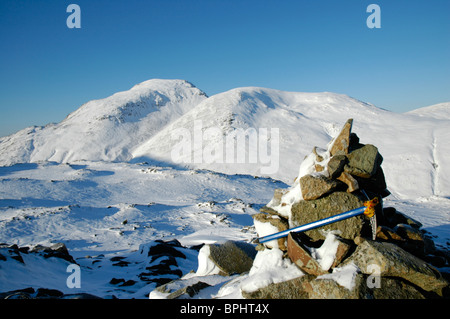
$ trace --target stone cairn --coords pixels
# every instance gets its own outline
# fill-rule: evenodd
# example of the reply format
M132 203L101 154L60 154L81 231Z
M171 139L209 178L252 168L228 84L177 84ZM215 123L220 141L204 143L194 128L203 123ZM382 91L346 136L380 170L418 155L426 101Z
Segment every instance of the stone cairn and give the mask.
M449 298L450 259L448 249L436 247L429 233L422 229L421 223L390 207L383 207L383 198L389 195L382 167L383 158L375 145L360 143L357 135L351 132L353 120L349 118L336 138L331 141L327 150L313 149L300 166L300 176L289 189L275 189L273 198L268 204L260 209L261 213L253 215L255 227L260 237L267 235L259 232L270 230L270 234L282 231L322 219L363 206L365 201L376 197L380 200L376 208L376 229L371 224L369 218L361 215L301 233L292 232L286 237L259 244L255 246L249 243L230 241L223 244L210 244L208 259L220 270L218 275L227 276L251 272L257 251L268 249L279 249L284 252L282 259L288 259L300 269L303 275L286 281L270 284L255 291L246 291L241 287L242 296L249 299L412 299ZM158 287L159 292L170 293L168 298L193 297L200 289L210 286L200 281L193 285L176 290L169 287L177 282ZM317 253L331 233L335 249L332 255L333 261L327 260L329 267L325 270ZM351 269L351 285L336 280L346 269Z
M285 256L298 266L305 275L298 278L266 287L250 293L242 292L245 298L373 298L377 299L396 298L417 298L449 297L448 273L440 273L437 268L448 268L449 262L448 250L436 248L431 236L424 230L419 222L391 207L383 208L382 199L389 195L383 171L381 166L383 159L376 146L369 144L361 144L357 135L351 131L353 119L349 119L325 152L320 152L316 146L312 152L309 173L295 180L293 187L300 187L303 199L291 205L289 216L279 213L277 208L290 205L284 202L287 193L293 190L276 189L272 201L261 209L261 213L253 216L258 223L269 223L279 231L303 225L363 206L366 200L376 197L380 200L376 210L377 229L374 235L368 218L363 215L358 216L301 233L290 233L287 237L278 239L275 245L285 252ZM317 248L321 246L330 230L339 242L331 269L324 270L310 252L312 247ZM351 263L358 267L354 286L351 290L339 285L336 281L319 277ZM371 289L367 283L368 278L374 274L374 265L378 268L381 285L375 289ZM256 249L271 249L275 244L269 242Z

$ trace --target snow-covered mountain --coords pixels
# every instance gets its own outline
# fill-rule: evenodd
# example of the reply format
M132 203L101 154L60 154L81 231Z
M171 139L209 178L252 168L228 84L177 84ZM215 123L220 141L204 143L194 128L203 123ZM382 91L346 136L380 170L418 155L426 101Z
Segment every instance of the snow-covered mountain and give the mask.
M436 119L445 120L449 120L450 118L450 102L443 102L445 103L441 103L425 107L420 108L409 112L407 113L425 117L430 117Z
M207 97L205 93L201 91L188 82L179 80L149 80L136 85L128 91L120 92L104 99L90 101L83 105L58 124L50 124L44 127L29 127L14 134L0 139L0 165L5 165L21 162L51 161L60 162L72 162L78 160L84 160L125 161L130 159L132 151L135 147L155 134L166 125L182 115Z
M149 80L110 97L86 103L60 123L28 128L0 139L0 244L0 269L0 296L21 297L11 291L32 287L31 296L39 294L39 288L54 289L66 294L85 292L106 298L147 298L157 285L186 275L199 267L196 245L224 242L230 240L249 241L256 236L251 216L270 201L276 188L285 189L292 185L300 164L315 146L323 148L339 131L348 118L354 118L352 131L358 134L362 143L376 145L384 158L382 165L391 195L384 199L384 205L391 206L421 222L440 247L449 247L450 178L449 103L400 114L390 112L341 94L288 92L256 87L238 88L210 97L184 80ZM241 298L239 283L232 280L221 288L227 277L212 275L196 278L210 285L196 298ZM54 253L36 245L51 246L62 242L81 269L81 288L69 287L67 267L74 261L46 256ZM163 247L176 254L171 257L160 253ZM227 140L236 152L227 160L230 150ZM259 174L272 178L256 178ZM263 172L270 166L277 169ZM174 238L185 247L177 246Z
M264 175L290 183L296 177L299 163L316 146L324 148L349 117L354 119L354 130L364 144L376 144L384 158L383 166L389 187L395 196L406 197L450 196L450 166L446 154L450 154L449 137L450 117L449 102L402 114L387 111L345 95L333 93L300 93L253 87L238 88L210 97L186 81L176 80L150 80L135 86L128 91L117 93L107 98L86 103L60 123L41 127L32 127L0 139L0 165L9 165L13 163L43 161L72 162L77 160L130 161L158 161L196 168L202 168L230 174L241 174Z

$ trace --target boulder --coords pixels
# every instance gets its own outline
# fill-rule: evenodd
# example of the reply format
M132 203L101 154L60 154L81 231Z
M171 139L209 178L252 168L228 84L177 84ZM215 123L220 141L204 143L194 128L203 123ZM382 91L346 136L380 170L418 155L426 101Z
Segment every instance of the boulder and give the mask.
M372 274L373 265L378 266L381 277L394 277L401 278L421 288L426 291L438 291L449 285L439 272L434 267L396 245L392 243L384 242L379 242L368 240L362 240L359 238L355 242L359 244L355 251L350 257L346 259L345 263L353 262L364 274Z
M362 147L355 150L348 154L347 157L349 162L345 165L344 170L352 175L364 178L369 178L375 175L376 171L380 166L383 160L383 159L377 148L373 145L367 144Z
M309 293L312 289L310 282L316 277L312 275L305 275L303 276L286 281L275 283L269 284L269 285L252 292L248 292L244 290L241 291L242 295L245 299L309 299Z
M227 276L234 274L238 274L249 271L253 265L253 261L256 255L256 251L254 246L247 243L236 241L228 241L223 244L210 244L210 252L209 259L221 270L221 274Z
M361 274L355 274L354 282L353 287L349 289L341 285L336 281L332 279L318 277L310 282L311 290L309 293L309 298L312 299L371 299L371 291L367 286L365 277Z
M374 299L424 299L426 298L422 292L417 289L417 288L398 278L380 277L380 287L372 289L372 294Z
M255 290L257 291L249 292L242 290L242 296L247 299L366 299L371 298L371 291L367 287L365 277L361 274L356 274L354 280L354 286L350 289L340 285L339 283L332 279L318 277L309 274L289 280L277 283L273 283L265 287Z
M313 200L321 197L326 194L331 192L337 189L341 184L337 181L326 177L326 176L319 174L309 174L300 178L300 186L302 194L304 200Z
M188 280L175 280L160 286L155 289L155 291L152 291L150 297L154 296L163 297L166 299L182 299L191 298L198 294L202 290L211 286L204 282L200 281L192 282Z
M302 200L292 205L290 221L291 227L295 227L326 218L330 217L343 212L362 207L365 200L361 195L355 193L339 192L334 192L319 199L308 201ZM339 236L343 238L353 240L356 236L360 236L366 223L365 217L361 216L354 217L305 232L312 240L316 241L325 239L325 235L323 234L323 230L328 231L333 230L337 231Z

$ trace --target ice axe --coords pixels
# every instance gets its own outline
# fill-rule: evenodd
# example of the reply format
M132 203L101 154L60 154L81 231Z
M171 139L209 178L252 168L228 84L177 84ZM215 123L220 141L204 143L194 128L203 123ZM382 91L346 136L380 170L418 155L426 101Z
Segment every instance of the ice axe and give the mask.
M273 240L281 238L287 236L291 232L302 232L310 230L340 221L363 214L369 218L370 218L372 227L372 236L375 237L376 233L375 207L379 202L378 198L376 197L371 200L367 200L362 207L351 210L323 219L316 221L283 231L269 235L257 238L252 243L264 243Z

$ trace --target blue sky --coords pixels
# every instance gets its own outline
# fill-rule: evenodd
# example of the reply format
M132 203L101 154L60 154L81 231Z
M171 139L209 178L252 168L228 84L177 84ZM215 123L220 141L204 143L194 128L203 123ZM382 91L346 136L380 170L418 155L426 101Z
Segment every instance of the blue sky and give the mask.
M310 92L328 91L342 93L396 112L402 112L450 100L450 0L340 0L276 1L254 0L69 0L1 0L0 6L0 136L11 134L27 126L58 122L87 101L106 97L116 92L126 90L138 83L153 78L186 79L210 95L243 86L259 86L289 91ZM70 29L66 27L67 7L72 2L81 7L81 29ZM366 7L373 2L381 7L381 29L368 29Z

